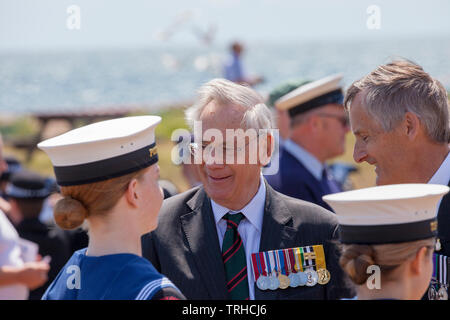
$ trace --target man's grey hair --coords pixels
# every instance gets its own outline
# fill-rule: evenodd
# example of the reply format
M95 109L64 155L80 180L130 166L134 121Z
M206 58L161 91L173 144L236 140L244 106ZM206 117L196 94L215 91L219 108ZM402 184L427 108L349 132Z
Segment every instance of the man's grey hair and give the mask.
M213 79L199 88L197 102L185 111L185 116L188 123L192 129L195 121L199 121L202 112L206 105L213 101L224 107L232 105L238 105L246 108L242 121L242 125L243 129L272 129L275 127L272 113L268 107L264 104L264 100L257 92L250 88L224 79Z
M408 60L397 60L380 66L363 78L354 82L347 91L343 104L348 112L350 110L352 101L359 92L363 94L363 104L369 114L382 126L385 131L391 131L403 120L406 112L413 112L419 119L429 137L434 141L440 143L450 143L449 112L449 108L447 92L440 82L424 71L422 67Z

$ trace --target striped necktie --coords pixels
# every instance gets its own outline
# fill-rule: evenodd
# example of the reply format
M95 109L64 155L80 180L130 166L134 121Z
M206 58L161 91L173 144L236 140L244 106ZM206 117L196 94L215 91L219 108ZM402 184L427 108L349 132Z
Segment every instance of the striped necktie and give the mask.
M227 282L227 289L232 300L242 300L249 299L249 292L247 276L247 265L245 251L243 242L237 229L240 222L245 216L241 213L233 214L227 213L223 218L227 223L227 228L224 237L222 247L222 256L224 264Z

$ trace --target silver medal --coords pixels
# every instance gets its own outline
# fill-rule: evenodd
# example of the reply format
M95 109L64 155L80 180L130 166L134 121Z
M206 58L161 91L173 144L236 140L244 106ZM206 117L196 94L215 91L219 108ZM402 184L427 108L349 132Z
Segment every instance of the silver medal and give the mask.
M268 288L268 277L266 276L260 275L256 283L257 283L257 287L261 290L267 290Z
M299 284L300 286L304 286L306 285L308 280L308 276L304 273L306 272L300 272L298 273L299 279Z
M300 284L300 278L298 274L299 273L290 273L288 277L290 280L290 287L292 287L294 288L299 286Z
M277 276L275 275L270 275L268 278L268 287L270 290L274 290L278 289L278 288L280 284Z
M436 289L435 289L433 284L431 284L428 290L428 299L431 300L436 300L437 296L437 294Z
M307 286L311 287L316 285L318 281L318 275L316 271L312 269L309 269L305 271L306 277L307 275L307 279L306 286Z
M446 288L443 286L441 286L436 295L437 300L448 300L448 294Z

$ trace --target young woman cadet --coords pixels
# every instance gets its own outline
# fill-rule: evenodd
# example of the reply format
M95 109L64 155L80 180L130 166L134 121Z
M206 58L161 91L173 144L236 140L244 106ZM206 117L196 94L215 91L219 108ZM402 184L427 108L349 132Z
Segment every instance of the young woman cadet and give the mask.
M414 300L421 299L429 286L434 268L432 259L437 231L437 210L439 200L450 190L447 186L427 184L400 184L380 186L329 195L322 197L335 210L339 223L339 240L342 244L342 252L340 260L340 265L352 281L356 285L357 299L364 300L387 299Z
M54 211L55 222L63 229L73 229L79 227L86 219L89 231L89 243L87 248L75 252L42 297L44 299L184 299L184 297L170 280L157 272L150 262L141 257L141 236L157 227L157 216L163 200L162 192L158 185L159 170L154 131L161 118L156 116L137 116L104 121L73 130L51 139L42 142L37 146L48 154L53 164L57 181L60 186L63 197L56 205Z

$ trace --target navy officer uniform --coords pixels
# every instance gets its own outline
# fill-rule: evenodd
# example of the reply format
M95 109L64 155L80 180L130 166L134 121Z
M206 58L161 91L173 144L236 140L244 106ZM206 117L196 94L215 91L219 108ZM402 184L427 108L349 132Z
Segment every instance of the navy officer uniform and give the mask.
M325 163L321 163L316 157L301 146L287 138L280 147L279 170L277 174L264 176L269 184L277 191L289 196L317 204L331 211L331 207L322 200L322 196L343 191L341 185L333 177L331 171ZM278 99L275 103L276 108L282 110L288 110L291 120L295 117L308 111L330 104L342 104L343 100L343 94L342 89L339 83L343 76L339 75L327 77L313 82L307 82Z

